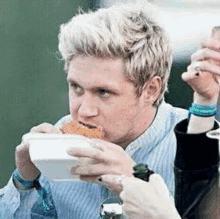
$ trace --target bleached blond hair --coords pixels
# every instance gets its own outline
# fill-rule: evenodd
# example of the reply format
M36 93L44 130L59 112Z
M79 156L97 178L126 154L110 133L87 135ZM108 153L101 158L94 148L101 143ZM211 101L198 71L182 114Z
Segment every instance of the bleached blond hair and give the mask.
M75 56L83 55L106 59L122 59L124 67L124 74L127 79L133 82L137 92L137 95L140 96L144 85L152 76L158 76L161 78L162 82L161 92L157 100L154 104L156 106L160 104L163 100L165 91L167 91L167 85L170 73L171 64L172 64L171 50L168 36L163 27L158 25L153 15L155 8L149 2L137 0L137 3L118 3L108 8L101 8L94 12L89 12L87 13L81 12L66 23L61 25L59 36L59 50L65 63L64 69L68 72L69 63Z

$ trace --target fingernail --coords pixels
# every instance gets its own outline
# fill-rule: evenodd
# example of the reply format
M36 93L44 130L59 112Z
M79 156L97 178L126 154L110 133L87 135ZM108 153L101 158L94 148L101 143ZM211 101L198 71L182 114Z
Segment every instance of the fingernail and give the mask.
M100 177L99 176L98 181L102 182L102 178Z

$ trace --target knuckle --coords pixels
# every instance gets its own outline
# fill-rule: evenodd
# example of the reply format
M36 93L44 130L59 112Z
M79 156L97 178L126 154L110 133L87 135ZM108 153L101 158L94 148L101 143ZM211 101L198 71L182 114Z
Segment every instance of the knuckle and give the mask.
M44 122L44 123L41 124L42 127L53 129L54 127L52 124Z
M49 125L53 126L49 123L45 122L41 123L37 126L49 126L47 125L51 126Z
M37 126L35 126L30 129L30 133L35 132L37 128Z
M190 58L191 58L191 62L192 61L194 60L196 55L194 54L196 53L192 54Z
M23 152L28 151L29 147L28 149L28 144L26 143L21 143L20 145L16 146L15 150L15 154L19 156L21 154L23 154Z
M43 133L52 132L54 127L52 127L54 126L48 123L45 122L41 124L33 127L34 128L31 128L30 132L32 133L36 132L39 133Z
M201 63L201 67L204 71L207 70L212 70L213 66L212 63L211 63L208 61L204 61Z
M187 68L187 72L190 72L192 67L190 64Z
M95 150L91 153L93 153L93 157L96 159L102 159L102 154L100 150Z
M209 53L209 49L208 48L204 48L203 50L202 48L201 55L202 58L207 58Z
M17 145L19 146L16 146L15 150L15 154L19 154L20 153L22 149L21 145Z
M22 138L22 143L24 143L28 137L29 133L27 133L23 135Z

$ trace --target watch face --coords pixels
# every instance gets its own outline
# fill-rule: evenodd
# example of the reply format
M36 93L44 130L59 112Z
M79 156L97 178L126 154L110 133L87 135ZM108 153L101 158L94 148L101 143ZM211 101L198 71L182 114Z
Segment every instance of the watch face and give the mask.
M106 219L125 219L122 212L122 200L119 198L108 198L110 199L107 199L101 204L100 209L100 214L101 218Z

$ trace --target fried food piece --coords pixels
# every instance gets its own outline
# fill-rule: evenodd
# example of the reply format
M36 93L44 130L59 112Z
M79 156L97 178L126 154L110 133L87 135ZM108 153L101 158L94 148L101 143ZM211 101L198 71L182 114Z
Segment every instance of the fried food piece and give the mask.
M65 134L79 134L89 138L97 138L102 139L103 136L102 129L101 127L95 128L89 128L83 125L82 125L75 121L72 121L64 123L61 129L61 131Z

